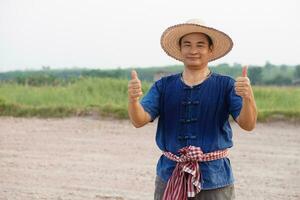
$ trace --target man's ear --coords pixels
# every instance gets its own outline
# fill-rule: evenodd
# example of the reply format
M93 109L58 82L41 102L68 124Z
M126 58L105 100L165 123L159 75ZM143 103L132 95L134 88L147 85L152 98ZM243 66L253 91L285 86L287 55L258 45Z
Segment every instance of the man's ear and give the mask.
M209 46L209 52L211 56L214 49L214 46L212 45Z
M214 47L212 46L214 45L210 45L209 48L210 52L212 53Z

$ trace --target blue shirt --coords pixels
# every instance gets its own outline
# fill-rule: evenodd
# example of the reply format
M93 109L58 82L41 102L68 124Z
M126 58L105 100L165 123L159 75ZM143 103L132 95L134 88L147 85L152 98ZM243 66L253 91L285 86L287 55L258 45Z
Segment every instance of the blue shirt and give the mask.
M155 118L159 117L156 135L156 142L159 148L163 151L168 151L178 155L178 150L189 145L200 147L204 153L225 149L233 146L232 137L232 130L229 123L229 115L231 115L235 120L238 116L242 107L242 98L235 93L234 86L235 80L227 76L212 73L205 81L200 84L193 86L186 85L181 79L181 74L177 74L165 77L155 82L141 101L144 110L150 114L152 122ZM223 187L232 184L234 180L229 158L222 159L199 163L202 176L201 185L203 190ZM159 159L157 165L157 175L167 182L175 168L176 162L170 160L162 155Z

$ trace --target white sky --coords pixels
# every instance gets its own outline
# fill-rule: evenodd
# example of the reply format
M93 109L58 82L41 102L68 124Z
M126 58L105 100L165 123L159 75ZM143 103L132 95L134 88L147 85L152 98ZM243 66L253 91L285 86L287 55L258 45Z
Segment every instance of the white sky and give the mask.
M276 64L286 64L293 65L300 64L300 0L251 0L246 1L238 0L209 0L203 1L197 0L88 0L0 0L0 71L5 71L19 69L39 69L43 66L51 66L51 68L66 68L79 67L94 68L139 67L169 65L179 63L166 55L160 47L160 37L163 31L169 26L180 23L192 18L202 18L207 25L223 31L231 36L234 42L234 48L227 56L210 64L216 64L226 62L230 64L234 63L263 65L267 61Z

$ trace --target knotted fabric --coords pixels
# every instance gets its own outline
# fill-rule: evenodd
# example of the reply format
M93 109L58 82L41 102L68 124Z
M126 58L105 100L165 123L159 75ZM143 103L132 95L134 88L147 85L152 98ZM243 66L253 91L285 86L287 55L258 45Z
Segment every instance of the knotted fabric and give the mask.
M203 153L200 147L191 146L187 146L179 150L180 156L175 155L170 152L163 152L164 156L173 161L177 162L176 166L168 182L164 193L163 200L187 200L188 197L195 197L197 193L201 192L201 174L198 162L202 162L215 160L227 157L228 153L228 149L220 150L208 153Z

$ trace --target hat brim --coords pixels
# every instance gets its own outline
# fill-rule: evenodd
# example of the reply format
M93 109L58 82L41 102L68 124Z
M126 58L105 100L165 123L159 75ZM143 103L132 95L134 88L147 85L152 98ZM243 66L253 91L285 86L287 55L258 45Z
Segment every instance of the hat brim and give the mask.
M222 57L228 53L232 49L233 45L233 41L228 35L223 32L210 27L205 26L196 24L185 23L176 25L170 27L165 30L161 37L161 45L164 51L170 56L176 59L176 60L183 61L183 58L181 54L179 40L185 35L192 33L197 33L195 32L203 33L209 36L212 40L213 44L213 48L212 55L208 61L212 61Z

